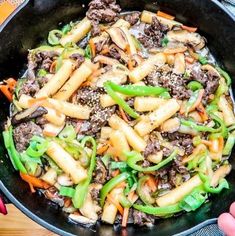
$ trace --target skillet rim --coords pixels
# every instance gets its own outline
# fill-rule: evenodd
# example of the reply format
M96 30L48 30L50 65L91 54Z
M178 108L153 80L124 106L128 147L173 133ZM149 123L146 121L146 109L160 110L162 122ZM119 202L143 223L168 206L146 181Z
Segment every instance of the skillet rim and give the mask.
M45 228L57 234L65 236L74 236L76 235L67 232L56 227L39 217L28 209L28 208L22 205L11 193L0 180L0 189L10 202L15 206L23 213L32 220L34 221ZM189 235L208 225L213 224L217 222L217 218L211 218L200 223L189 229L177 234L174 234L174 236L184 236ZM33 0L26 0L11 13L0 27L0 34L7 25L23 8L27 6L30 1L35 1ZM211 2L212 2L216 5L230 17L234 22L235 24L235 15L230 11L218 0L211 0Z

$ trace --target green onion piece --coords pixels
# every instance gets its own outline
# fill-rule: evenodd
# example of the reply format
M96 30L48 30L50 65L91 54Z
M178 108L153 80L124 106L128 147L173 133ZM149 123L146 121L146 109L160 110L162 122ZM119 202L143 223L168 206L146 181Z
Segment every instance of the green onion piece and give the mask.
M166 47L168 45L169 41L169 39L165 36L161 41L161 43L162 47Z
M130 175L129 173L125 172L123 173L122 173L113 178L106 183L103 187L100 192L100 205L103 207L105 200L106 197L111 190L117 185L127 179Z
M139 40L133 35L131 35L132 37L135 48L139 51L141 51L141 50L143 47Z
M76 139L76 132L74 128L71 124L67 124L64 129L60 132L59 137L61 139L67 141L74 141L72 140Z
M85 49L85 52L84 57L90 59L92 58L91 50L90 45L87 45Z
M198 61L203 65L208 64L208 62L207 58L200 55L199 54Z
M110 159L111 158L109 154L107 154L102 157L101 158L102 161L106 168L108 167Z
M111 162L111 164L110 168L113 169L120 169L127 168L128 167L127 163L123 162Z
M178 151L177 149L173 151L170 156L165 159L156 165L149 167L141 167L143 166L136 164L140 161L143 161L144 159L142 155L138 152L134 151L126 152L123 153L126 155L127 159L127 164L133 169L140 172L150 172L155 171L161 168L166 165L170 162L177 156Z
M228 86L230 86L232 81L231 78L228 73L220 68L221 67L216 66L215 68L219 73L221 76L225 78L227 85Z
M211 105L207 105L206 110L209 114L210 113L218 110L218 105L214 104L209 104Z
M39 77L43 77L47 75L49 73L44 69L39 69L37 73L38 78Z
M196 81L192 81L188 83L187 88L193 91L195 91L203 88L202 84L200 82Z
M231 133L228 135L228 136L225 146L223 150L223 155L227 155L226 156L231 154L233 147L235 143L235 132Z
M137 204L133 204L133 206L135 209L145 213L157 216L164 216L171 215L178 212L182 211L182 208L180 208L179 204L172 205L163 207L158 207L146 206Z
M179 206L179 207L188 212L193 211L194 211L200 207L206 200L207 199L207 195L204 191L203 192L201 187L194 189L189 195L185 196L183 200L180 201Z
M121 204L124 208L130 208L133 204L128 200L124 194L122 194L119 200Z
M37 136L33 136L30 141L30 144L26 151L27 155L28 155L32 157L40 157L45 153L48 148L49 143L48 142L47 140L41 137Z
M104 85L104 87L106 91L115 102L129 115L133 118L137 119L139 116L139 114L134 111L124 100L124 99L120 97L120 96L116 94L110 86L108 82L107 81Z
M75 193L75 189L71 187L67 187L64 186L60 187L59 195L68 197L73 198L73 197Z
M54 45L58 45L60 44L60 40L63 35L63 32L59 30L53 30L49 32L48 39L49 44Z
M70 24L67 24L64 26L63 27L61 30L61 32L65 35L70 31L71 31L72 28Z

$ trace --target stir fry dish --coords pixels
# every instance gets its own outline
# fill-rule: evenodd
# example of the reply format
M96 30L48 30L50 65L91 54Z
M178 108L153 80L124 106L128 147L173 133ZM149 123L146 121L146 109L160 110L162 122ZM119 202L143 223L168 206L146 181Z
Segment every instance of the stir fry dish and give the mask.
M0 90L11 102L9 119L5 122L5 129L3 133L4 143L13 166L23 181L27 182L32 193L37 192L59 205L71 221L88 226L101 222L108 224L120 224L123 228L130 224L151 226L161 218L171 217L183 212L195 211L213 196L230 187L225 178L232 168L228 160L235 141L235 119L230 87L231 79L227 72L218 65L206 46L206 39L197 32L197 28L186 26L175 20L174 16L161 11L155 12L144 11L122 12L115 0L92 0L89 5L85 18L72 22L49 32L47 42L34 49L29 49L27 70L22 78L5 80L0 86Z

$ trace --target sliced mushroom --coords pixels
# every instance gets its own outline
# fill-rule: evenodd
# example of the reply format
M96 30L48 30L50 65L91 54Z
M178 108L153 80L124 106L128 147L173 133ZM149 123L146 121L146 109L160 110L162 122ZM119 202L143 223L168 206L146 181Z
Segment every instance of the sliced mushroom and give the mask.
M31 120L46 114L48 113L47 109L43 108L45 107L38 106L40 107L34 106L27 109L22 111L22 112L17 113L12 117L11 122L14 125Z
M73 184L73 182L70 177L66 174L60 174L62 175L58 176L57 181L61 186L72 186Z
M201 70L211 72L213 74L218 75L216 76L220 77L220 75L218 71L212 66L208 64L204 65L202 65L201 68Z
M127 48L128 42L127 38L123 31L122 30L122 29L116 27L112 27L106 30L106 31L109 35L111 39L117 46L123 50L125 50Z
M117 71L115 71L111 70L101 75L96 82L96 86L99 87L103 87L103 84L107 81L111 81L117 84L122 84L126 82L127 80L127 75L124 73L120 71L115 70Z
M86 217L76 214L70 214L69 217L69 219L73 221L74 222L84 225L87 227L89 227L95 224L96 222L96 220L89 219Z
M182 43L186 45L190 45L194 47L197 51L198 50L202 49L205 45L205 39L197 33L193 33L189 32L186 30L172 30L167 33L167 37L169 40L170 41L174 42L178 42Z
M112 65L119 64L119 61L115 59L105 56L101 55L99 55L95 57L94 60L95 64L97 62L103 63L101 64Z

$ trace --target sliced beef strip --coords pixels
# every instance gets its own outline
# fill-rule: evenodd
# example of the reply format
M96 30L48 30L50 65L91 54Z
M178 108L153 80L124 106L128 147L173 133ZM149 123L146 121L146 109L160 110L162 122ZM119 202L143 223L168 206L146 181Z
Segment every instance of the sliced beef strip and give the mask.
M160 144L158 140L155 138L151 136L150 137L148 141L147 140L147 145L144 151L144 157L148 157L148 156L157 152L160 151L161 147L160 149Z
M190 74L192 80L195 80L199 82L203 85L205 89L204 98L206 101L210 98L208 97L215 92L219 85L219 76L216 74L210 71L206 72L204 72L201 70L193 68Z
M111 116L111 115L115 113L116 108L115 106L104 108L101 107L100 102L100 95L104 92L103 88L98 88L94 89L89 87L85 87L81 89L80 89L77 94L77 101L82 104L90 106L92 109L92 111L90 115L90 121L89 119L90 124L88 133L93 134L99 132L101 128L102 127L107 124L108 120Z
M86 15L90 21L91 19L92 25L92 30L91 32L93 37L99 35L101 31L99 27L99 23L110 23L115 21L118 19L118 15L121 10L120 6L116 3L116 0L92 0L89 4L89 8L86 14Z
M155 221L155 217L151 215L141 212L135 209L133 211L133 221L134 221L133 223L140 226L149 226L149 227L153 226L153 225Z
M40 90L40 86L37 80L33 79L27 79L23 84L20 90L19 91L19 97L23 94L31 96L33 96Z
M121 59L121 55L119 53L116 48L112 47L109 51L109 56L112 58L119 60Z
M28 58L28 65L27 78L30 79L35 79L36 77L36 70L39 69L44 69L47 71L48 71L53 61L54 57L57 57L59 54L57 52L53 51L42 51L38 52L35 52L29 53Z
M144 34L142 35L138 38L140 42L145 46L143 47L150 48L157 47L161 47L161 42L164 37L164 34L168 31L168 27L160 23L156 16L154 18L153 16L151 25L146 25L144 29Z
M28 146L31 138L35 135L42 135L42 130L40 126L31 121L27 122L25 122L20 124L14 128L13 133L17 151L21 152L25 150Z
M142 13L138 12L133 12L135 13L128 14L124 16L124 20L128 21L130 24L131 25L133 26L134 25L140 20L140 14Z
M162 135L163 137L168 139L172 144L172 145L180 147L184 149L186 155L190 155L193 151L194 147L193 146L192 136L188 134L183 134L179 132L168 133L166 132L167 133L162 133Z
M76 68L80 67L80 66L85 60L85 58L81 55L79 53L75 53L71 55L70 58L71 59L76 61Z
M97 158L96 167L94 174L94 182L96 183L103 184L107 181L108 177L108 171L104 165L101 159L99 158Z

